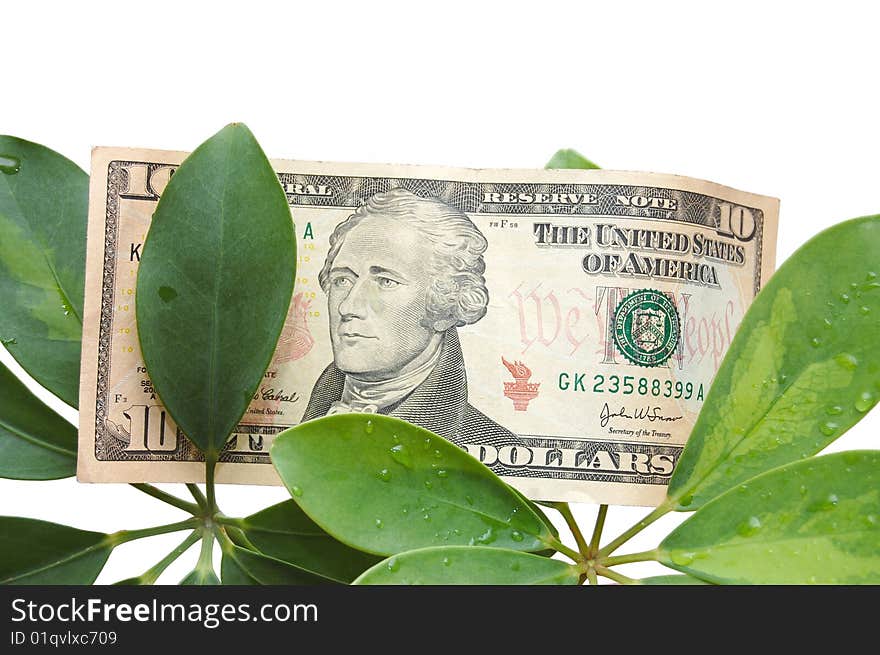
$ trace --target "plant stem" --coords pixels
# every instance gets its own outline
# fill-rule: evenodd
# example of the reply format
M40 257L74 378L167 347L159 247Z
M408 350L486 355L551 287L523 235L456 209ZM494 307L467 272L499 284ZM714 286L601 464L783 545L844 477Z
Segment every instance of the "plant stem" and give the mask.
M186 487L196 501L198 505L203 511L207 511L208 507L208 502L206 498L200 489L196 484L188 483Z
M603 576L621 584L627 585L638 584L638 581L634 579L602 566L596 566L596 572Z
M608 509L608 504L602 504L599 508L595 525L588 551L592 557L595 557L599 550L599 545Z
M568 547L556 538L552 536L548 539L542 541L550 547L567 556L575 562L582 562L584 558L576 551Z
M650 561L656 560L657 554L657 549L653 550L611 557L607 557L601 560L600 559L601 565L608 567L616 565L631 563L635 562Z
M192 518L175 523L135 530L124 530L118 531L107 536L108 542L114 547L134 540L180 531L189 528L197 528L201 522L196 518Z
M215 473L218 457L217 453L211 453L206 455L206 489L207 497L206 499L209 515L213 516L217 511L215 492Z
M588 547L580 528L572 514L569 504L565 502L558 502L553 504L553 507L560 512L574 537L581 555L585 558L588 558Z
M161 490L151 485L143 483L133 483L130 486L150 496L189 513L196 515L200 514L200 508L196 505Z
M590 586L594 586L598 585L598 582L595 569L591 568L588 570L587 575Z
M175 561L182 555L197 541L202 537L200 531L193 531L190 535L155 565L142 574L140 578L144 584L154 584L161 574Z
M644 518L626 531L603 548L598 551L597 556L600 558L605 558L630 539L637 534L673 509L673 505L666 501L655 509Z
M196 565L196 570L202 572L209 572L214 573L213 560L213 553L214 533L210 530L205 530L202 534L202 544L199 559Z

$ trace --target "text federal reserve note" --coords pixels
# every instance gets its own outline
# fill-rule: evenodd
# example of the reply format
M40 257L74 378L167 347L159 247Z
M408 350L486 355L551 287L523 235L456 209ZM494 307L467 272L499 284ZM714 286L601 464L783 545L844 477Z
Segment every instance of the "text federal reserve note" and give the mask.
M267 452L274 434L299 422L339 412L380 412L414 422L460 445L531 498L641 505L658 504L716 371L750 302L774 268L778 201L702 181L667 175L603 171L483 170L284 161L273 161L289 201L299 246L294 296L276 354L254 399L223 453L217 475L220 482L279 484ZM198 452L181 434L155 394L138 347L134 306L137 269L151 217L162 191L186 153L99 147L93 154L80 410L79 480L87 481L201 481L205 472ZM199 341L201 334L179 334L181 340Z

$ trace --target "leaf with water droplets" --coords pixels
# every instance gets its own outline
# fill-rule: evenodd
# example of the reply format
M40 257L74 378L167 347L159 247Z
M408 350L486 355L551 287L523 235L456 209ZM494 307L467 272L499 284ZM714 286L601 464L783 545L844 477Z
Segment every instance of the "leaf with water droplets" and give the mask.
M719 584L799 584L811 582L825 584L880 583L880 488L880 451L850 451L803 460L760 475L708 502L664 539L658 550L658 560L672 568Z
M43 146L13 137L0 135L0 308L0 332L7 349L25 370L41 384L68 404L76 408L78 401L84 284L88 191L88 176L75 164L61 155Z
M239 521L235 524L255 548L265 555L290 563L302 569L347 585L365 570L378 562L379 558L354 549L336 540L310 519L292 499L270 507Z
M783 264L750 306L724 359L669 484L668 501L680 509L693 510L741 482L770 469L815 454L844 433L876 404L880 387L880 323L860 307L880 308L880 285L874 286L880 254L880 215L843 222L815 236ZM842 294L858 297L858 303L843 301Z
M24 480L47 480L68 477L76 473L77 429L42 402L0 362L0 477Z
M418 549L398 554L366 571L355 581L354 585L576 585L579 581L579 573L576 567L563 561L511 550L481 546L446 546Z
M600 167L573 149L559 149L552 157L545 167L548 169L598 169Z
M307 515L331 535L355 548L381 556L427 546L481 544L522 551L543 550L553 533L541 517L520 496L482 464L455 445L419 427L391 417L380 415L344 414L309 421L277 435L271 449L272 461L288 489L301 488L302 494L294 498ZM432 439L433 450L422 447L426 437ZM377 530L375 518L382 519L383 527ZM445 477L438 476L436 470L446 471ZM391 476L376 474L386 469Z
M113 548L109 535L81 530L67 526L38 520L15 517L0 517L0 584L29 585L47 585L92 584L104 566Z
M153 383L166 408L185 434L208 456L216 456L245 411L273 355L291 301L296 259L292 219L287 201L274 170L250 131L243 124L233 124L220 131L189 155L168 183L158 204L144 244L137 279L136 304L138 334L144 359Z

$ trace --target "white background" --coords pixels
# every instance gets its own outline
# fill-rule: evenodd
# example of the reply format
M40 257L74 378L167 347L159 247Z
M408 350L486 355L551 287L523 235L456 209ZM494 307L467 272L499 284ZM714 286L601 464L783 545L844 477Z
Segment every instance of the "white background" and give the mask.
M759 3L589 2L482 3L476 2L335 3L194 3L154 2L6 3L2 10L0 132L43 143L88 169L91 146L112 145L190 150L230 121L246 121L271 157L483 167L540 167L560 147L575 147L605 168L666 172L694 176L782 199L778 252L781 262L814 233L843 219L880 212L880 87L878 80L877 16L868 3ZM182 514L123 485L83 485L72 480L28 483L0 480L0 514L25 515L108 532L183 519ZM170 535L123 546L113 556L98 582L110 582L142 572L183 536ZM222 487L218 497L226 514L240 515L286 498L281 488ZM832 446L833 450L876 447L880 424L878 409ZM631 551L651 549L682 516L668 516L631 542ZM611 508L605 534L613 537L647 513L643 508ZM170 569L162 581L177 582L195 562L196 548ZM634 576L662 572L658 564L634 564L620 570ZM574 509L590 531L596 507L584 505ZM0 360L21 373L4 351Z

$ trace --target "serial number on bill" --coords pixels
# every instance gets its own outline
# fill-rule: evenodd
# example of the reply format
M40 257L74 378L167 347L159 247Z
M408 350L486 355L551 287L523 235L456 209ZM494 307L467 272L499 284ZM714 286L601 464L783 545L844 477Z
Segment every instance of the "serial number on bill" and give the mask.
M633 395L658 397L689 400L695 399L701 402L704 398L704 384L681 380L675 381L650 377L625 375L625 376L597 374L589 378L587 373L575 373L561 372L558 378L558 388L563 391L571 391L586 392L590 390L594 393L629 396Z

